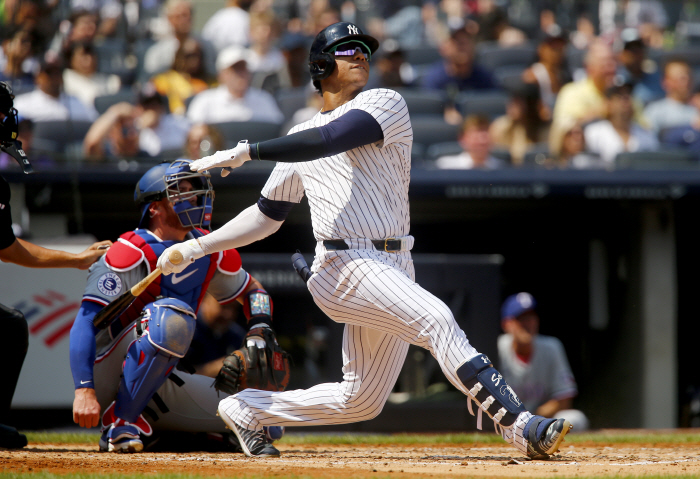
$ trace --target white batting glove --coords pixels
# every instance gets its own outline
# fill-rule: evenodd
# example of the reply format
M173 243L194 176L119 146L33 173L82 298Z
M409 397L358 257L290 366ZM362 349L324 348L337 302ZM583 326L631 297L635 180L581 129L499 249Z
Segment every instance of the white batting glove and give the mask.
M168 275L172 273L180 273L192 263L205 255L199 243L196 239L192 239L172 246L165 249L158 259L157 263L157 267L160 268L163 275ZM170 253L174 251L178 251L182 254L183 260L178 264L173 264L170 260Z
M223 168L220 175L226 177L230 172L227 168L233 169L239 167L245 162L251 160L250 152L250 148L247 140L241 140L235 148L216 152L212 155L193 161L190 165L191 171L200 171L207 170L214 167L219 167Z

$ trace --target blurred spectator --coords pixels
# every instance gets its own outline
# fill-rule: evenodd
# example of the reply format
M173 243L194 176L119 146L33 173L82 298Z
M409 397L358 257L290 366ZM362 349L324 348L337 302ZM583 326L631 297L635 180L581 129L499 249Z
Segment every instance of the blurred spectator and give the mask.
M192 3L188 0L168 0L163 7L170 30L170 34L161 39L147 50L144 59L144 72L151 75L166 71L172 67L175 60L176 53L186 39L194 39L198 41L203 55L203 65L208 76L215 76L215 66L216 50L211 43L192 34L193 16Z
M509 88L510 96L506 114L494 120L490 128L490 134L494 145L508 149L514 165L521 165L526 152L534 145L547 141L549 133L549 123L541 119L542 105L539 95L538 87L532 84L520 83Z
M659 135L661 143L665 146L673 148L686 149L700 155L700 87L695 89L691 98L690 103L696 110L696 116L690 125L673 127L661 130Z
M458 140L464 151L459 155L439 157L436 161L436 166L440 169L483 169L490 170L502 168L507 166L504 161L494 157L490 154L492 143L489 131L490 122L487 116L481 115L468 115L462 123L459 139Z
M207 21L202 30L202 37L212 43L219 53L227 47L235 45L240 46L247 46L250 42L250 35L249 31L250 23L249 15L248 11L253 0L227 0L226 7L218 11Z
M248 63L249 71L254 74L268 74L277 73L285 67L286 63L283 54L274 45L280 34L278 21L272 12L268 10L263 12L253 12L250 16L250 57ZM262 83L253 86L259 87Z
M596 37L596 31L595 26L588 13L584 12L576 18L576 28L570 35L570 39L572 46L578 50L585 50L593 43Z
M56 35L53 39L49 51L49 57L58 56L65 50L68 45L77 42L81 42L94 43L97 36L98 28L98 18L96 14L85 10L80 10L72 13L69 19L62 22Z
M632 85L627 83L610 87L606 92L607 102L607 118L587 125L584 130L585 141L589 151L600 156L602 160L609 164L613 163L616 155L623 152L652 151L658 149L659 145L657 138L654 134L644 129L640 125L633 121L634 111L631 93Z
M607 166L597 155L587 152L584 134L582 125L576 121L572 120L568 123L561 123L552 126L550 133L549 146L549 161L543 166L550 166L562 168L589 169L590 168L603 168Z
M152 81L158 92L168 98L170 111L177 115L184 115L186 110L185 101L192 96L209 88L209 84L204 67L203 51L199 42L193 38L187 38L182 43L176 53L171 69L154 77Z
M95 121L86 135L83 145L86 156L94 158L115 157L132 157L144 155L155 157L165 151L181 149L189 128L189 123L184 117L168 114L164 98L157 92L152 84L145 84L139 96L139 104L135 106L125 102L114 105Z
M185 157L189 159L194 160L211 155L217 151L223 150L225 146L225 141L221 133L213 126L205 124L196 124L190 128L184 147Z
M493 41L504 47L514 46L524 43L527 39L524 33L510 25L508 15L505 9L494 0L480 0L475 2L474 19L478 26L477 41ZM451 2L456 4L461 2Z
M247 66L249 51L243 47L233 46L222 51L217 58L217 69L219 73L220 87L201 92L194 97L187 111L187 116L192 123L211 123L233 121L258 121L276 123L282 123L284 117L272 96L267 92L250 87L251 76Z
M621 34L622 49L618 56L620 64L619 74L627 81L634 85L633 93L633 97L638 101L645 105L652 101L662 98L664 94L661 83L661 76L657 68L655 63L647 58L647 48L636 29L630 28L626 28Z
M686 62L681 60L671 60L664 66L663 87L666 93L666 98L651 103L644 109L644 115L652 130L657 133L666 128L690 125L698 115L698 111L693 105L689 104L692 90L692 70Z
M279 45L285 59L286 68L279 74L279 87L295 88L310 84L311 80L308 65L308 55L310 44L309 38L298 33L287 33L282 38Z
M98 73L97 68L98 63L96 50L91 43L81 41L70 44L64 53L65 63L68 67L63 71L63 84L65 92L78 98L86 105L94 105L94 99L98 96L116 93L120 89L121 83L120 79L117 75Z
M613 83L616 70L616 62L611 47L598 38L590 47L585 58L585 64L587 75L585 79L564 85L560 91L556 101L553 117L554 123L580 120L584 122L605 116L605 107L606 103L605 92Z
M570 420L577 431L587 430L589 421L581 411L571 409L574 397L578 394L577 385L567 359L563 345L559 339L539 334L540 319L535 309L536 305L535 299L528 293L522 292L508 297L503 304L501 311L501 326L505 333L498 338L499 370L508 384L516 391L525 408L534 413L546 417L563 417Z
M370 70L370 77L365 89L378 88L399 88L411 86L415 78L415 72L413 68L405 59L404 52L397 41L392 39L387 39L381 44L380 48L372 57L372 66Z
M116 31L118 23L122 13L122 2L118 0L70 0L71 8L74 12L81 12L85 11L93 14L99 19L97 30L98 36L113 36Z
M454 31L447 40L440 45L440 53L443 59L430 67L422 79L422 87L430 89L445 90L452 95L459 91L478 89L491 89L496 88L497 84L492 74L479 65L475 63L475 39L466 29L462 28Z
M37 122L46 121L69 120L90 121L95 120L98 115L93 106L85 104L75 96L62 92L63 82L63 74L61 65L57 62L43 62L40 67L35 77L35 82L38 88L32 92L19 95L15 98L15 108L22 112L23 117Z
M296 125L312 119L323 107L323 99L321 95L319 95L317 91L310 83L307 88L307 93L306 106L296 111L289 122L289 125L294 126Z
M557 95L563 86L572 80L566 64L566 36L560 26L552 23L546 30L543 38L538 47L538 57L539 61L523 72L523 80L527 83L537 84L540 92L540 98L545 109L545 119L551 119Z
M668 24L668 16L663 3L657 0L600 0L599 7L600 29L601 35L606 37L615 35L617 31L627 27L638 29L645 43L652 48L661 48L663 44L663 32Z
M2 50L5 62L4 66L0 72L0 81L8 82L12 88L15 95L30 91L34 88L34 77L31 68L36 66L36 61L32 57L33 51L36 44L36 35L30 30L21 27L7 28L7 36L4 37L2 43Z

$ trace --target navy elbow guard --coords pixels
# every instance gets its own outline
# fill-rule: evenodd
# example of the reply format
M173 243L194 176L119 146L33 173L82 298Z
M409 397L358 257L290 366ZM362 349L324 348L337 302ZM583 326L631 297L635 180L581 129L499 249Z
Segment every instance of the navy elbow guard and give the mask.
M498 426L509 427L513 425L518 415L527 411L515 393L498 371L494 368L487 355L481 354L462 364L457 370L456 373L462 383L469 392L469 400L468 407L470 414L474 415L470 401L475 400L479 408L479 415L477 419L477 428L481 430L481 411L486 412Z

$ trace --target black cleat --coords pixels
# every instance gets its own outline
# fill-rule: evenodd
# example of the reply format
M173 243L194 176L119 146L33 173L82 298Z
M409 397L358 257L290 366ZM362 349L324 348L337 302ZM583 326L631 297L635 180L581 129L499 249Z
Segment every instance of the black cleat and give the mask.
M244 428L233 421L223 410L219 409L218 414L235 435L238 439L239 443L244 454L249 457L280 457L280 451L273 446L268 440L264 430L258 431L252 431Z
M534 438L537 423L532 425L529 434L530 438L528 442L528 450L527 454L530 459L548 459L550 455L558 452L560 446L563 441L565 436L573 427L569 421L565 419L558 419L551 424L545 431L540 438Z
M23 434L20 433L13 427L8 426L0 424L0 448L15 449L19 449L25 447L28 443L27 437Z

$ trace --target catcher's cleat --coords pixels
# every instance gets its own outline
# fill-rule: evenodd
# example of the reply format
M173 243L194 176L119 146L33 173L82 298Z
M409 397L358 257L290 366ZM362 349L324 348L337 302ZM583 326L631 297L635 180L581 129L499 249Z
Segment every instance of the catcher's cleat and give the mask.
M218 414L222 419L226 425L237 437L244 454L249 457L279 457L280 453L269 441L266 435L265 431L251 431L237 424L222 410L220 405L218 410Z
M532 425L529 434L529 438L527 452L528 457L532 459L548 459L550 455L557 452L566 435L573 427L569 421L565 419L559 419L552 422L545 430L538 439L536 435L537 424Z
M19 433L14 427L12 427L0 424L0 448L15 449L19 449L24 447L28 444L27 437L23 434Z
M108 432L109 443L108 452L129 453L137 453L143 451L143 443L140 438L138 430L136 427L127 423L120 426L112 426Z

